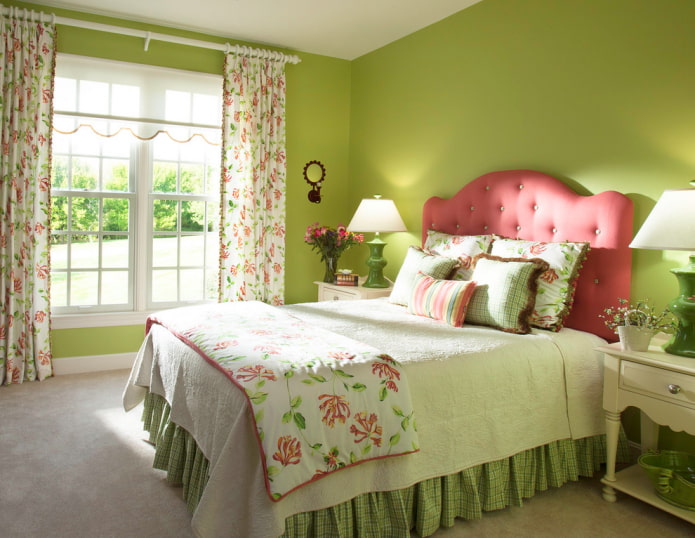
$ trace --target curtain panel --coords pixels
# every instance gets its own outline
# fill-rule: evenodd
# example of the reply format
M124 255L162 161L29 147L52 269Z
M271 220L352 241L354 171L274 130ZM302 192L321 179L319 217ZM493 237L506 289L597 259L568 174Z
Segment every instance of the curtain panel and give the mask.
M50 176L50 147L52 120L52 98L55 57L55 24L41 22L41 15L23 10L16 13L11 7L8 17L0 15L0 228L0 383L8 384L46 378L52 374L51 352L49 336L50 318L49 291Z
M277 305L284 303L284 292L286 164L285 143L285 59L253 57L229 52L225 58L223 100L223 143L221 194L220 253L220 301L257 300Z

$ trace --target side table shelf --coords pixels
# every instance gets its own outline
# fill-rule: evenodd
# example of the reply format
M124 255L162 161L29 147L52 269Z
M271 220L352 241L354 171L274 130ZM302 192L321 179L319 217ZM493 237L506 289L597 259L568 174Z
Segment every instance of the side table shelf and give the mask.
M695 511L690 511L671 504L663 500L655 494L654 486L645 472L639 465L633 465L620 471L615 474L616 482L609 482L604 478L600 481L605 485L629 495L689 522L695 525Z

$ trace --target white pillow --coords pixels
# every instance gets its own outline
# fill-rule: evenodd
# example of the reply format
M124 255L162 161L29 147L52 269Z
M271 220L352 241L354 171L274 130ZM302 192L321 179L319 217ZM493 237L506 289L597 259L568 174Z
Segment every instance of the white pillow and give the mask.
M421 272L436 279L445 279L459 266L459 261L453 258L441 256L424 251L421 247L410 246L398 274L392 291L389 298L390 302L401 305L408 306L418 272Z
M428 230L424 248L432 252L440 255L459 259L460 266L453 278L456 280L470 280L473 271L472 266L472 259L477 255L481 253L487 253L496 236L492 235L454 235L432 230Z

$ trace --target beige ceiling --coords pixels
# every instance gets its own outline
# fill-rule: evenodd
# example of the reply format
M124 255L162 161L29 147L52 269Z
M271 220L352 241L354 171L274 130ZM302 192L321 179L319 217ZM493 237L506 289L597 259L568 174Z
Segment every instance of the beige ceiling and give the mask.
M40 4L127 19L217 35L228 38L351 60L447 17L482 0L110 0L35 0Z

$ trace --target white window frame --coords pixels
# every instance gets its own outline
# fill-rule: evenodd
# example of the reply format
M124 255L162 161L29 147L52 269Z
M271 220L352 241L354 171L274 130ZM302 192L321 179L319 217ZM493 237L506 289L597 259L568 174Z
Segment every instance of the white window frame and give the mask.
M130 192L87 193L91 197L100 198L117 197L131 199L129 223L130 244L129 265L129 295L132 304L127 305L99 306L86 306L62 308L58 307L52 314L53 327L57 329L66 328L143 324L148 314L155 310L202 301L183 301L167 303L152 303L152 272L153 254L152 249L153 239L156 233L153 229L153 199L161 198L152 189L153 152L147 142L138 142L131 152L130 181ZM198 200L211 201L209 195L170 194L162 193L161 197L181 199L194 201ZM205 244L207 249L218 247L219 243L215 240ZM138 175L144 171L149 177L145 184ZM178 78L180 71L151 67L152 70L160 69L174 73ZM221 77L215 77L221 98ZM64 195L64 191L55 189L54 195ZM181 261L179 257L177 269L181 269ZM201 234L208 234L206 226ZM186 235L187 231L178 233ZM69 193L75 195L75 190Z

